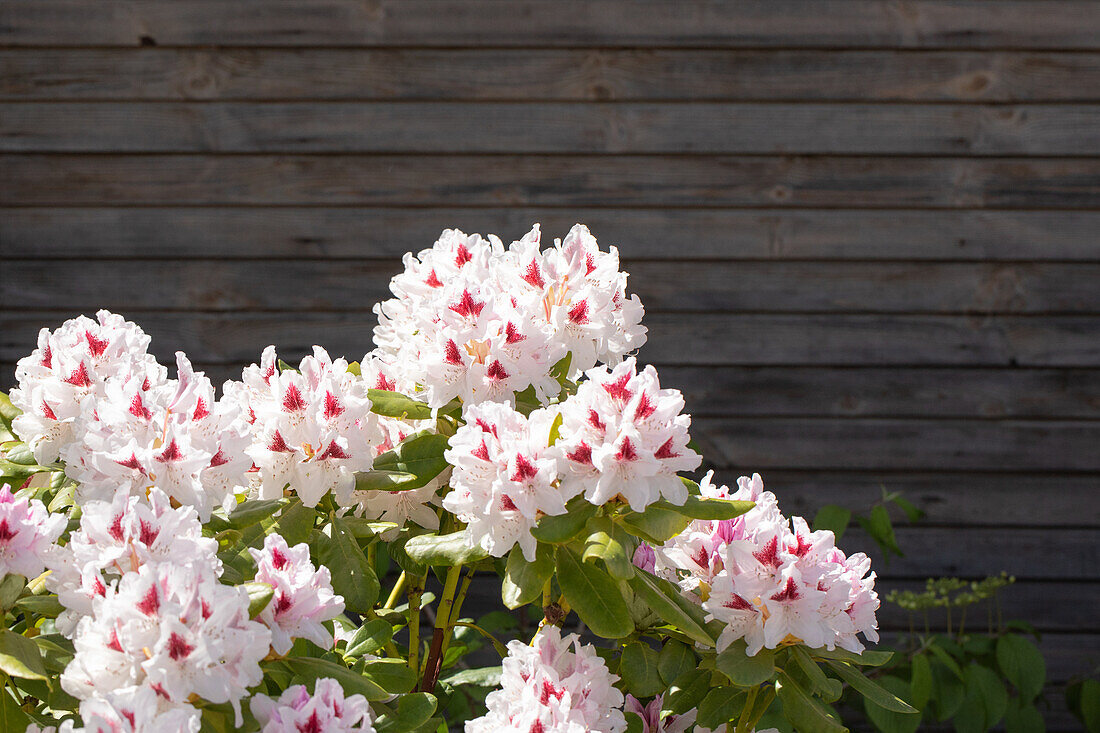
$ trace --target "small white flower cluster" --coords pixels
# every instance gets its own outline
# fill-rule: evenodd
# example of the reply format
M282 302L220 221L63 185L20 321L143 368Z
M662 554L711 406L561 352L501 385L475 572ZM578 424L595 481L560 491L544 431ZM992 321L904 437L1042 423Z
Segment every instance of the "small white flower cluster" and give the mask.
M269 346L264 351L259 365L254 364L244 370L242 382L227 382L223 388L226 398L242 405L252 428L252 443L246 452L260 472L260 498L282 498L286 486L290 485L305 506L313 507L331 489L340 505L349 503L355 482L354 472L370 470L373 460L373 447L383 441L376 418L370 411L367 382L348 370L348 362L342 358L333 360L324 349L315 346L313 355L302 358L298 370L278 371L275 347Z
M374 307L380 321L374 332L376 355L392 365L398 376L395 383L402 392L415 393L436 408L459 396L467 405L489 400L511 402L514 394L532 386L541 400L557 393L559 386L550 369L570 352L574 373L594 366L598 361L613 362L644 344L646 329L639 324L644 311L637 297L626 298L626 273L620 271L617 250L603 252L585 226L577 225L551 248L542 251L538 226L506 249L500 239L446 229L432 248L404 258L405 272L393 278L390 287L395 297Z
M105 310L99 310L96 321L83 316L69 320L53 331L43 328L39 333L36 350L18 362L15 374L19 387L11 391L10 400L22 413L12 422L15 433L32 448L39 465L48 465L58 460L61 448L75 441L74 425L86 412L83 408L87 397L102 397L106 386L114 380L149 379L150 384L161 384L166 378L166 372L147 351L150 339L137 325Z
M634 357L630 357L613 369L598 367L588 371L576 394L561 404L562 422L559 441L554 448L560 459L563 482L568 491L583 492L590 502L599 505L618 497L625 499L636 512L662 497L677 505L683 504L689 494L676 472L693 470L701 464L701 456L688 447L691 417L683 413L684 399L678 390L660 388L656 370L650 365L638 373Z
M290 548L284 538L277 534L266 536L262 550L248 549L257 566L256 581L270 584L274 590L273 598L258 617L272 632L271 645L276 654L285 655L291 650L294 638L305 638L324 648L331 648L334 642L333 634L321 624L340 615L344 609L343 598L333 593L329 568L323 566L316 568L310 560L309 546L302 543Z
M47 588L56 593L66 610L57 618L58 631L71 637L80 618L93 614L93 600L105 596L110 585L124 573L137 571L143 564L170 563L183 567L194 567L197 573L212 571L220 575L221 565L216 556L217 540L202 536L202 528L193 507L183 506L172 508L168 496L155 487L150 491L148 499L120 492L110 501L91 501L84 505L79 528L71 534L68 545L53 548L47 562L51 572L46 581Z
M682 413L684 402L678 390L661 389L652 366L638 373L632 356L610 371L605 367L592 368L574 396L550 408L536 410L527 418L505 403L487 402L465 408L465 423L451 439L446 458L454 468L450 483L454 490L443 499L443 506L467 523L469 541L499 558L518 543L529 561L534 559L536 542L531 532L540 516L565 514L565 502L581 493L594 505L622 499L638 512L661 497L682 505L689 494L676 472L697 468L702 457L688 447L690 416ZM551 446L551 430L560 416L559 439Z
M321 678L316 681L313 695L302 685L291 686L276 700L266 695L258 694L251 699L251 711L261 726L260 733L373 733L375 729L372 722L370 706L364 696L358 694L345 697L343 689L337 681L329 678Z
M878 641L876 611L879 605L869 558L860 552L848 558L836 545L831 531L811 531L803 517L784 518L772 493L764 490L760 475L739 478L737 491L712 485L710 472L699 486L702 497L755 501L755 507L739 518L719 521L697 521L656 551L656 571L678 580L682 589L703 606L710 618L727 624L717 643L721 651L736 639L744 638L750 655L785 644L800 643L812 648L838 646L857 653L865 649L857 635L862 633L869 640Z
M35 578L42 573L53 544L65 529L67 521L64 515L51 515L41 501L21 497L12 493L9 485L3 484L0 488L0 580L9 573L21 575L29 579Z
M544 409L536 410L527 418L505 403L487 402L468 407L464 416L467 422L451 439L445 458L454 468L451 479L452 491L443 499L443 507L467 523L467 534L471 545L479 545L494 556L502 556L518 543L529 561L535 560L536 542L531 532L540 516L565 514L565 502L575 494L564 493L558 482L558 465L548 446L551 429L557 413Z
M266 626L248 618L249 598L244 588L222 585L212 567L154 563L125 574L93 601L93 612L79 621L74 637L75 656L60 677L63 690L85 702L123 688L141 686L153 689L158 705L187 708L192 694L214 703L230 702L239 713L240 699L264 678L259 662L268 654L272 635Z
M581 644L576 633L562 637L559 627L546 625L539 630L530 645L517 641L508 642L508 655L502 662L501 688L486 696L487 715L465 723L465 733L497 733L503 731L515 731L523 733L584 733L591 731L619 733L627 728L622 709L625 697L613 685L619 678L612 674L591 645Z

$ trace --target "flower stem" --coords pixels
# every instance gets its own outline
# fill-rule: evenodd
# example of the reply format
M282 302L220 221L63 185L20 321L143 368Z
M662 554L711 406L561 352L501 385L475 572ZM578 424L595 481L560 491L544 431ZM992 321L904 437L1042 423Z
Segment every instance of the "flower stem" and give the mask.
M755 701L760 689L759 685L750 689L740 716L736 723L735 733L744 733L750 729L747 725L753 709Z
M470 568L464 577L454 601L453 609L445 629L440 655L441 660L445 657L453 635L454 628L460 617L461 608L472 580L474 573L473 568Z
M420 636L419 630L420 622L420 610L421 596L423 589L422 580L418 577L414 577L408 589L409 617L409 669L415 674L419 674L419 658ZM403 572L402 578L406 577Z
M446 577L442 597L437 612L432 641L428 656L426 660L419 690L430 693L434 688L441 667L444 636L444 630L450 623L451 612L463 565L457 565L450 568Z
M388 609L393 608L401 594L407 581L407 575L403 570L397 580L383 608Z

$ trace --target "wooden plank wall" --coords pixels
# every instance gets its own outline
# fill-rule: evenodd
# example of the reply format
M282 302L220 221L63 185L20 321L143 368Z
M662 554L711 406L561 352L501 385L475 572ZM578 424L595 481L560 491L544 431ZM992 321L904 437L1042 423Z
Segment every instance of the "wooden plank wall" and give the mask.
M927 520L898 530L907 558L879 568L883 587L909 587L930 573L975 576L1007 570L1018 577L1007 612L1041 628L1055 683L1100 661L1100 3L1083 0L684 0L516 2L497 0L1 0L0 5L0 383L10 387L13 362L31 349L37 328L102 306L125 313L148 328L163 359L180 347L219 380L235 373L272 341L291 359L316 342L355 359L369 349L374 304L405 251L427 247L444 226L518 237L536 220L551 237L585 221L604 243L618 245L649 313L650 341L641 354L687 394L698 436L725 478L759 469L789 511L809 513L827 501L865 507L888 486L927 510ZM1052 727L1073 727L1053 693ZM896 611L883 613L887 626L904 624Z

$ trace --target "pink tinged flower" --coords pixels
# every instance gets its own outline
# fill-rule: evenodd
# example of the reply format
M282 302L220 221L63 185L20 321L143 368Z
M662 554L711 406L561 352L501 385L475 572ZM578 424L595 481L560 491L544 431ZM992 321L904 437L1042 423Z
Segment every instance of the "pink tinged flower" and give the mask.
M0 489L0 577L9 573L17 574L33 579L42 573L53 544L63 531L67 520L64 515L51 515L40 501L17 497L12 493L9 485L5 484Z
M289 687L277 700L263 694L256 694L251 701L251 710L261 727L262 733L374 733L368 701L361 695L345 696L338 682L330 678L322 678L315 681L314 695L310 695L306 687L301 685Z

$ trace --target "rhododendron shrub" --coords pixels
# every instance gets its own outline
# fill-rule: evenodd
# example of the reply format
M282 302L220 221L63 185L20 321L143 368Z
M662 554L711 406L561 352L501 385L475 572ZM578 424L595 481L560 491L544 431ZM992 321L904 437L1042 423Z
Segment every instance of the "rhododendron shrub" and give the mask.
M690 474L701 467L683 397L633 354L646 340L642 304L630 292L615 249L603 250L581 225L545 247L538 227L511 244L447 229L433 247L406 256L389 300L378 305L373 349L356 361L333 357L319 346L291 366L270 347L220 390L179 351L172 370L156 362L142 328L106 310L44 330L16 371L17 387L0 400L0 660L3 730L318 733L329 731L607 732L801 730L844 730L832 706L847 686L899 716L911 708L858 671L889 657L863 648L877 639L875 577L865 556L844 554L831 533L784 514L757 474L727 486ZM474 575L499 578L501 602L519 614L536 608L537 628L509 641L461 614ZM463 633L489 638L502 659L497 666L472 661Z

